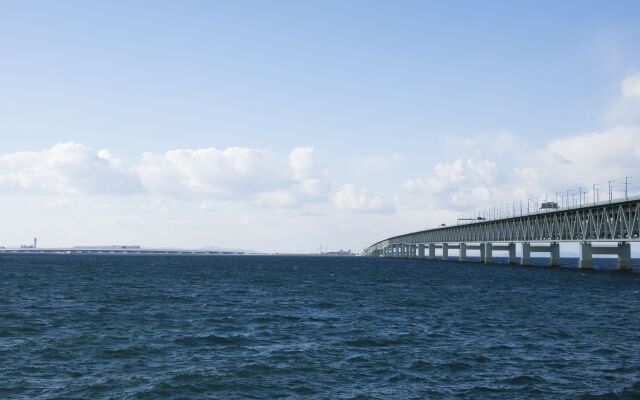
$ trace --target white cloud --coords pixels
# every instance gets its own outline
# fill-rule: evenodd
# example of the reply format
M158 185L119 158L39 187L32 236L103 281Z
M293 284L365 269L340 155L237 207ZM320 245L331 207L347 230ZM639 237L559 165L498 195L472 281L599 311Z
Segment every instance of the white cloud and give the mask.
M496 195L496 188L504 184L506 179L496 162L489 160L459 159L449 163L439 163L434 166L432 176L408 180L403 185L404 192L399 196L399 201L404 208L436 208L461 209L473 207L493 201Z
M577 193L577 188L584 185L589 191L593 183L600 184L600 198L607 196L607 184L610 179L622 182L623 177L636 170L640 164L640 125L614 127L608 130L554 140L541 149L524 154L516 161L505 159L500 161L468 159L436 164L431 175L406 181L398 198L399 205L403 208L414 209L419 208L461 211L500 205L547 194L554 197L557 192L565 193L568 188ZM615 197L620 196L619 185Z
M143 154L141 164L135 168L144 186L149 192L170 195L188 195L197 194L223 198L235 198L253 194L266 190L286 185L288 181L286 166L281 164L269 151L256 149L232 147L224 150L209 148L192 150L186 149L173 150L160 154L147 153Z
M529 161L528 165L516 168L516 172L522 185L529 186L549 191L560 190L580 185L589 185L596 183L603 185L610 179L617 180L637 169L640 164L640 126L620 126L605 131L559 139L548 144L544 150L534 153L535 161Z
M84 145L73 143L59 143L47 150L13 153L0 155L0 191L11 192L86 194L143 193L170 198L193 198L208 202L203 208L211 208L214 200L254 201L261 206L276 208L292 208L315 202L326 202L332 186L328 171L316 165L313 147L295 147L287 158L277 157L267 150L233 147L222 150L214 148L170 150L164 153L144 153L139 163L130 169L125 168L122 161L116 158L107 150L94 151ZM145 203L145 208L158 208L150 203Z
M622 81L621 85L623 96L629 98L635 98L640 99L640 72L638 72L626 78Z
M279 159L267 150L234 147L222 150L213 148L190 150L173 150L160 154L144 153L140 164L136 168L143 185L148 192L157 194L186 197L202 197L211 199L247 200L254 199L259 206L275 208L292 208L311 202L324 200L331 187L327 171L320 168L315 164L313 147L294 147L287 160Z
M294 208L308 203L325 202L331 189L331 184L328 171L316 165L314 157L314 149L309 147L297 147L289 154L289 166L291 174L291 180L287 188L277 190L258 193L255 197L257 204L264 207L275 208Z
M108 194L137 192L141 190L140 182L134 173L123 168L121 161L113 157L110 152L103 150L96 152L83 145L69 142L57 144L49 149L38 151L27 151L0 155L0 190L6 192L17 192L21 191L49 193L75 193Z
M310 147L297 147L289 154L289 162L293 174L293 178L297 180L302 180L314 177L316 174L318 169L315 164L313 154L314 156L314 149Z
M636 124L640 123L640 71L625 78L620 84L621 93L619 97L612 103L604 117L604 121L611 126L615 126L623 124Z
M386 201L381 197L372 195L365 189L357 189L355 185L351 184L345 184L340 191L334 194L333 203L336 208L343 210L361 213L391 213L395 212L395 207L390 203Z

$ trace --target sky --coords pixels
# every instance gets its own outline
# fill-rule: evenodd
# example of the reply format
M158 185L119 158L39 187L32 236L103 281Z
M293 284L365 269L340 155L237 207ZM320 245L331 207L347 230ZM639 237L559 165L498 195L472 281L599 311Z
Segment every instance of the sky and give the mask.
M471 211L544 196L599 184L601 198L607 195L608 180L615 180L614 197L622 196L624 176L632 176L629 192L640 194L640 2L634 1L314 1L103 1L0 1L0 247L29 243L35 235L42 246L137 244L148 247L228 247L273 252L311 252L322 248L358 250L389 236L451 222Z

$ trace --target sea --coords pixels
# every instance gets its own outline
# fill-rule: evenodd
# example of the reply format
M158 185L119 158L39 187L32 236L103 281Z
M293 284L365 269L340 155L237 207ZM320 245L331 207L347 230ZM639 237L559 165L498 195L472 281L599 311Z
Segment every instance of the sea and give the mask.
M1 255L0 260L0 399L531 399L640 399L640 273L614 271L615 260L599 260L599 271L578 271L575 260L563 259L563 268L489 264L358 257L262 256L37 255Z

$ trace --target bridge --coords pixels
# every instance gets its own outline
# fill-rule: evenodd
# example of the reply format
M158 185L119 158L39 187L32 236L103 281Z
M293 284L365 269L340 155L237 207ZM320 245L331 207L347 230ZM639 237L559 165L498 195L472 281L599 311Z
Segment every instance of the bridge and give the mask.
M621 199L570 206L539 209L529 212L514 207L500 217L476 218L454 226L446 226L409 233L388 238L375 243L364 250L364 255L379 257L393 257L427 259L436 259L436 249L440 249L440 259L449 260L449 250L454 249L458 250L458 261L466 261L470 250L479 252L481 262L490 263L495 252L506 252L508 256L508 263L516 264L516 243L521 245L522 255L519 262L523 265L530 265L532 253L544 253L549 255L549 265L558 266L560 255L560 243L575 242L579 243L579 267L583 269L593 269L593 255L617 255L617 268L621 270L632 270L630 242L640 242L640 196Z

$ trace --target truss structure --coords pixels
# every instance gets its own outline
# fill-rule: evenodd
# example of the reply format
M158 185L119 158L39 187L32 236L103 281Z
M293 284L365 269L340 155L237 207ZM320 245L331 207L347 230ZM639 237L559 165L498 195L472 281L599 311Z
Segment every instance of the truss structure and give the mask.
M442 227L395 236L376 243L364 250L366 255L374 255L388 246L397 244L456 243L527 242L623 242L640 241L640 197L565 209L487 221L480 221L461 225Z

